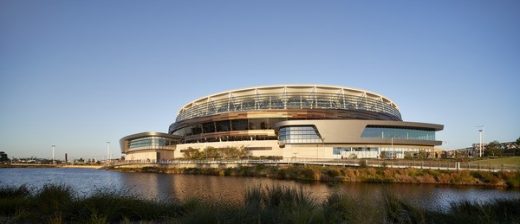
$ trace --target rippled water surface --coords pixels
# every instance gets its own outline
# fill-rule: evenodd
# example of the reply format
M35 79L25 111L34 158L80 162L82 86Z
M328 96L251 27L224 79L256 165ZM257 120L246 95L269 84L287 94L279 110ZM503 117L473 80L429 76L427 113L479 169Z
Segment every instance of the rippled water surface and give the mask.
M429 208L446 208L451 202L468 201L478 201L485 202L497 199L520 198L520 190L507 190L471 187L460 187L428 185L392 184L346 183L332 185L321 183L310 183L262 178L238 177L227 177L192 175L159 174L151 173L123 173L115 171L88 169L56 168L5 168L0 170L0 185L18 186L24 184L36 188L43 186L44 184L55 183L68 185L81 195L87 195L98 189L110 189L124 191L151 199L156 198L166 199L171 198L183 199L195 197L213 200L224 200L241 201L244 193L247 188L258 186L267 186L280 185L304 190L318 200L322 199L334 192L339 191L347 194L354 198L378 202L383 191L397 196L411 203Z

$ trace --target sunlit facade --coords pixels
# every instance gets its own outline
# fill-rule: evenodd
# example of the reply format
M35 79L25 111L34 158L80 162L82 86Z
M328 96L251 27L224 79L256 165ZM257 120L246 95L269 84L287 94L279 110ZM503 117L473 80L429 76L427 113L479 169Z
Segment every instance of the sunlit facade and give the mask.
M121 149L123 154L125 154L125 159L130 160L139 161L154 162L164 160L170 160L175 159L174 155L175 147L180 141L180 137L171 135L165 133L153 132L143 132L124 137L120 141Z
M443 129L442 125L402 121L401 115L397 105L387 97L368 91L343 87L319 85L278 85L241 89L219 93L194 100L181 108L174 123L170 125L167 135L174 137L176 141L167 141L170 145L163 144L161 147L173 148L173 158L182 158L184 149L193 148L203 150L208 147L231 147L244 148L253 156L276 156L286 158L312 158L325 159L358 158L403 158L407 155L413 155L423 151L430 151L442 142L435 140L435 132ZM125 154L134 146L146 145L155 140L151 136L128 142ZM156 158L154 160L163 159L167 157ZM160 146L160 140L156 140Z

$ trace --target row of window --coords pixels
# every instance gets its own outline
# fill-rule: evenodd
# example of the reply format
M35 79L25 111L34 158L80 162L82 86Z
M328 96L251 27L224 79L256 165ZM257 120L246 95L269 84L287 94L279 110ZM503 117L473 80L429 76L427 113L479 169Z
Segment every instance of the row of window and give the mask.
M322 140L314 126L292 126L290 127L284 127L280 128L279 133L279 139L278 139L281 144L304 143L320 143L323 141Z
M128 144L128 148L130 149L144 147L157 147L175 145L175 141L173 141L169 139L158 137L146 137L144 138L134 139L129 141Z
M260 130L273 129L274 124L287 119L279 118L265 118L263 119L246 119L232 120L216 121L208 122L201 124L197 124L186 127L176 130L170 130L170 133L177 135L184 136L188 136L206 133L222 132L229 131L254 130Z
M276 94L261 94L227 98L219 100L214 100L196 105L181 111L177 117L177 121L198 117L233 111L244 111L274 109L335 109L358 110L363 110L386 113L392 115L397 118L401 118L400 112L393 106L380 100L361 96L356 96L340 94L306 93L292 93L290 94L278 93Z
M368 126L370 127L366 127L362 134L362 138L368 138L391 139L400 139L421 140L435 140L435 130L422 130L418 129L402 128L376 127L372 127Z
M411 157L417 157L420 152L426 150L423 148L408 148L380 147L382 148L376 147L333 147L333 155L344 158L384 158L388 159L403 158L407 155Z
M334 147L333 150L333 155L340 155L344 154L348 152L378 152L380 148L376 147Z
M201 138L191 139L187 139L183 140L183 143L192 143L211 142L216 142L237 141L252 141L271 140L275 140L278 138L275 136L221 136L219 137L210 137L199 139Z

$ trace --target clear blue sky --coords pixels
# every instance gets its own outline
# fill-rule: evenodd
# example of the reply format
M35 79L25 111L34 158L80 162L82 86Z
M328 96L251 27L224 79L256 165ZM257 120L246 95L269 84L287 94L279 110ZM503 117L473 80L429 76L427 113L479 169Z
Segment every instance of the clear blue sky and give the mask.
M57 158L62 158L65 151L72 158L84 157L102 159L106 154L106 141L110 141L112 150L119 156L119 139L125 135L145 131L167 131L169 124L173 122L180 106L196 98L230 89L273 84L327 84L366 89L389 97L399 105L404 120L445 124L445 130L437 134L448 148L466 147L478 140L477 125L485 125L485 140L513 141L520 136L520 1L349 1L67 1L45 1L1 0L0 5L0 151L6 151L10 157L34 156L51 158L51 145L56 144Z

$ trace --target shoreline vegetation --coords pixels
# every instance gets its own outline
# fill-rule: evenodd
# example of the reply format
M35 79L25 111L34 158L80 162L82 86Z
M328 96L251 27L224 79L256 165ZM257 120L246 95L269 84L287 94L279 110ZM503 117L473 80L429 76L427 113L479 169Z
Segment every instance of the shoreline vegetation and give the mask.
M282 166L278 166L256 165L257 166L242 166L230 168L173 168L149 166L137 168L110 168L113 170L124 172L141 172L196 175L227 176L244 177L257 177L287 180L331 182L337 183L348 182L377 183L429 184L450 185L484 186L489 187L512 188L520 188L520 172L509 172L469 171L465 170L455 171L428 169L406 168L368 167L343 167L302 165Z
M0 164L0 168L81 168L98 169L102 169L104 165L94 165L88 164L80 165L76 165L66 164L68 165L60 164L36 164L26 163L23 163L19 164Z
M321 201L315 200L310 193L302 190L278 186L265 187L259 186L245 190L243 202L232 202L225 200L210 201L196 198L181 200L147 200L124 191L101 189L87 196L80 196L67 185L45 185L38 189L22 186L16 187L0 186L0 223L166 223L516 223L520 222L520 199L511 199L497 200L486 203L464 201L452 204L445 209L427 209L413 205L383 190L380 198L375 201L356 199L342 193L333 193Z
M407 168L373 167L363 165L361 160L360 166L356 167L350 166L329 166L307 165L284 165L276 166L264 164L260 164L251 166L225 167L211 168L207 167L185 168L149 165L128 167L122 166L110 167L99 165L28 164L0 164L0 168L76 168L105 169L123 172L140 172L197 175L225 176L244 177L256 177L286 180L307 181L313 181L337 183L347 183L352 182L371 183L425 184L478 186L502 188L520 188L520 170L516 171L506 171L492 172L484 170L477 170L473 171L465 170L450 170ZM514 160L515 164L519 158L515 156Z

